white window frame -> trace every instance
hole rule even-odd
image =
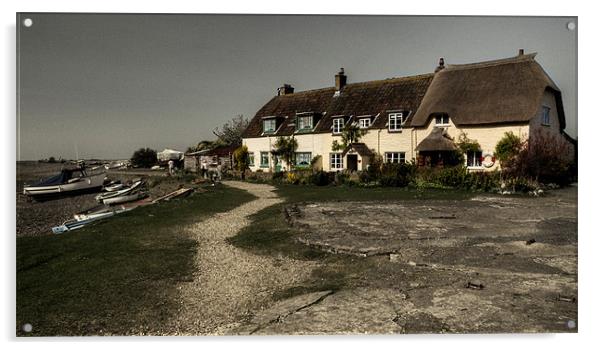
[[[297,116],[297,131],[305,131],[312,130],[313,128],[313,116],[311,115],[300,115],[302,116]],[[303,128],[302,126],[303,123]]]
[[[438,115],[436,116],[435,117],[435,125],[438,126],[449,126],[450,124],[450,120],[449,116],[445,115]],[[444,118],[448,120],[445,122],[444,123]]]
[[[388,125],[388,130],[391,131],[402,131],[402,127],[405,122],[405,117],[403,112],[397,112],[395,113],[391,113],[389,114]]]
[[[333,134],[338,134],[342,133],[344,126],[344,118],[334,118],[333,121],[332,128]]]
[[[370,128],[371,124],[370,118],[359,118],[359,127],[362,129]]]
[[[331,170],[342,170],[343,168],[343,158],[342,153],[330,153],[329,160],[329,165]]]
[[[466,164],[467,168],[472,168],[474,169],[479,168],[483,168],[482,161],[483,156],[483,152],[484,151],[481,150],[477,151],[470,151],[466,152],[465,157],[466,155]],[[469,166],[469,158],[472,158],[473,163],[474,164]],[[480,152],[480,157],[477,159],[476,155],[479,154]],[[477,163],[479,165],[473,165]]]
[[[263,168],[269,168],[269,161],[270,157],[269,152],[260,152],[260,167]],[[266,161],[267,159],[267,163],[265,163],[263,162],[264,158],[264,154],[265,156]]]
[[[295,155],[295,166],[305,166],[309,167],[311,166],[312,154],[311,152],[296,152]],[[299,163],[299,159],[301,155],[305,156],[308,155],[307,161],[307,165],[300,165]]]
[[[254,167],[255,165],[255,161],[254,161],[255,159],[254,154],[253,152],[249,152],[248,155],[248,162],[250,167]]]
[[[263,132],[266,133],[272,133],[276,132],[276,119],[274,118],[270,118],[272,119],[264,119],[263,122]],[[273,124],[273,129],[266,129],[266,125],[269,123],[269,124]]]
[[[385,152],[385,162],[388,163],[396,163],[400,164],[405,163],[405,152]]]
[[[550,115],[551,109],[549,106],[543,105],[541,111],[541,124],[545,126],[550,126]]]

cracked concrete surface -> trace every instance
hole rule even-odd
[[[231,182],[230,186],[246,189],[259,198],[231,211],[217,215],[190,228],[190,232],[198,239],[197,272],[193,281],[181,284],[181,311],[174,323],[175,334],[252,334],[256,335],[279,334],[497,333],[502,332],[576,332],[576,328],[567,328],[568,321],[577,319],[577,278],[576,188],[558,191],[544,198],[514,198],[483,196],[463,201],[345,202],[306,203],[289,210],[289,221],[299,232],[299,241],[338,254],[330,255],[340,260],[300,261],[281,256],[277,265],[274,257],[256,255],[229,245],[225,240],[249,224],[248,216],[271,205],[281,203],[270,186]],[[340,289],[313,291],[276,301],[272,297],[276,291],[315,285],[314,273],[322,269],[333,269],[345,277],[345,282]],[[483,284],[483,289],[465,288],[468,282]]]

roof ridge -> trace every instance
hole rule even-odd
[[[356,82],[347,84],[346,86],[365,84],[369,84],[384,83],[401,81],[410,80],[425,79],[434,75],[434,73],[424,73],[426,74],[421,74],[408,76],[398,77],[394,77],[382,79],[366,81],[362,82]]]
[[[391,83],[401,81],[411,80],[424,79],[431,77],[435,74],[433,73],[424,73],[426,74],[410,75],[412,76],[394,77],[389,78],[359,82],[349,83],[344,86],[351,86],[364,84]],[[293,93],[279,96],[274,97],[288,97],[303,94],[332,90],[337,89],[333,86],[329,87],[326,87],[314,89],[298,91]]]
[[[450,70],[456,70],[477,68],[481,68],[494,66],[508,64],[523,62],[531,61],[535,61],[534,59],[537,54],[536,52],[533,53],[520,55],[507,58],[498,59],[486,61],[470,63],[462,64],[449,64],[441,71]]]

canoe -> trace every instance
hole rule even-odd
[[[102,202],[106,205],[111,205],[124,203],[133,201],[138,200],[144,198],[148,196],[148,194],[144,192],[133,192],[135,193],[126,194],[119,196],[111,197],[103,200]]]
[[[134,209],[134,207],[126,208],[128,207],[121,207],[117,208],[108,208],[102,209],[98,211],[85,214],[75,214],[73,219],[65,222],[61,225],[52,228],[52,232],[56,234],[60,234],[69,231],[75,230],[81,228],[90,223],[100,220]]]
[[[95,199],[99,202],[101,203],[106,199],[114,197],[117,197],[129,194],[140,187],[141,187],[144,182],[145,181],[140,180],[135,182],[131,185],[132,186],[120,190],[109,192],[102,193],[96,196]]]

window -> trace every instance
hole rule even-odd
[[[385,152],[385,161],[388,163],[404,163],[405,161],[405,152]]]
[[[269,152],[260,152],[260,167],[265,168],[269,167]]]
[[[449,116],[445,115],[438,115],[440,116],[436,116],[435,120],[435,124],[438,125],[449,125]]]
[[[467,167],[481,167],[482,165],[482,151],[469,151],[466,153],[467,163]]]
[[[296,166],[301,167],[308,167],[311,163],[312,156],[311,152],[298,152],[295,154]]]
[[[330,169],[334,170],[343,168],[342,158],[342,154],[340,153],[331,153],[330,156]]]
[[[541,115],[541,121],[542,125],[550,126],[550,108],[546,106],[542,106]]]
[[[402,126],[405,121],[405,119],[403,115],[403,113],[393,113],[389,114],[389,131],[400,131],[402,130]]]
[[[312,130],[313,128],[313,116],[309,115],[310,116],[298,116],[297,119],[297,130],[300,131],[305,131]]]
[[[266,133],[272,133],[276,131],[276,120],[274,119],[267,119],[263,121],[263,132]]]
[[[254,153],[248,153],[248,165],[250,166],[254,166],[255,162],[254,164]]]
[[[336,118],[334,119],[333,120],[333,128],[332,126],[333,133],[341,133],[343,129],[344,119],[342,118]]]
[[[370,125],[370,118],[363,118],[359,119],[359,125],[361,129],[364,129],[369,127]]]

